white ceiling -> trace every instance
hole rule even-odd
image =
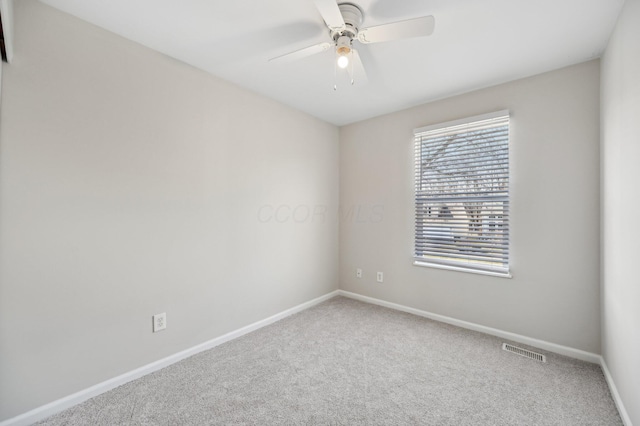
[[[435,32],[430,37],[358,46],[370,81],[365,85],[342,84],[334,91],[334,54],[331,50],[291,63],[269,63],[268,59],[327,40],[328,32],[312,0],[43,0],[41,1],[115,33],[337,125],[342,125],[453,95],[513,80],[596,58],[603,53],[624,0],[354,0],[365,12],[364,27],[427,15],[435,16]]]

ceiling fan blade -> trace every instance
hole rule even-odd
[[[352,49],[351,59],[352,63],[348,68],[351,84],[355,85],[359,85],[366,84],[368,81],[367,75],[363,64],[357,50],[356,49]]]
[[[433,16],[426,16],[402,21],[361,29],[358,33],[358,40],[364,44],[391,41],[401,39],[428,36],[433,33],[435,25],[435,20]]]
[[[310,56],[319,53],[323,52],[329,49],[333,45],[328,42],[324,42],[318,44],[294,51],[274,58],[269,59],[269,62],[279,62],[283,63],[290,62]]]
[[[315,5],[330,30],[341,30],[345,28],[345,22],[341,12],[335,0],[314,0]]]

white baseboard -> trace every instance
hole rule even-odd
[[[633,426],[620,397],[612,377],[604,360],[600,355],[488,327],[378,299],[342,290],[336,290],[325,295],[301,304],[267,318],[167,357],[98,384],[25,413],[1,422],[0,426],[18,426],[29,425],[87,400],[122,385],[199,353],[271,324],[286,317],[302,311],[334,297],[339,295],[357,300],[413,314],[449,324],[503,338],[560,354],[600,365],[611,392],[613,398],[625,426]]]
[[[621,399],[614,381],[612,377],[605,361],[603,357],[600,357],[600,365],[613,398],[624,425],[627,426],[632,426],[631,420]]]
[[[338,294],[346,297],[381,306],[409,313],[441,322],[499,337],[570,357],[597,364],[600,364],[600,355],[569,347],[533,338],[477,324],[441,315],[370,297],[342,290],[338,290]]]
[[[291,308],[267,318],[246,326],[190,348],[100,383],[17,416],[0,422],[0,426],[18,426],[29,425],[87,400],[122,385],[204,351],[271,324],[286,317],[302,311],[338,295],[337,290]]]
[[[632,426],[630,418],[621,399],[614,381],[609,371],[604,358],[600,355],[561,345],[493,328],[480,325],[433,313],[378,299],[338,289],[337,293],[342,296],[369,303],[413,314],[449,324],[503,338],[570,357],[597,364],[601,366],[604,375],[614,401],[623,422],[625,426]]]

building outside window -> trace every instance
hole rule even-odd
[[[415,150],[415,227],[414,264],[509,276],[509,115],[508,110],[414,130]]]

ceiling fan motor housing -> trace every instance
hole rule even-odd
[[[342,3],[338,5],[339,8],[345,23],[345,28],[340,31],[332,31],[331,34],[332,39],[337,42],[340,37],[346,36],[351,40],[356,37],[359,29],[362,24],[364,17],[362,10],[356,5],[352,3]]]

